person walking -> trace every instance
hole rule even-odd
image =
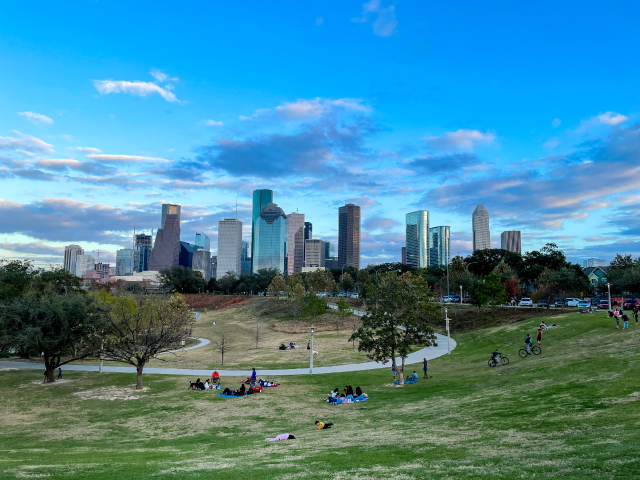
[[[257,377],[257,374],[255,368],[253,368],[252,371],[251,378],[250,383],[251,381],[251,386],[255,386]]]
[[[538,328],[537,337],[538,345],[541,346],[542,330],[541,328]]]
[[[620,317],[620,313],[617,308],[616,309],[613,314],[616,320],[616,325],[615,329],[619,330]]]
[[[629,319],[627,315],[625,314],[622,315],[623,325],[623,329],[629,328],[628,327]]]
[[[426,359],[427,358],[423,358],[423,370],[424,374],[423,378],[428,378],[428,363]]]
[[[639,308],[638,305],[635,305],[633,311],[633,317],[634,315],[636,325],[638,325],[638,312]]]
[[[57,378],[60,379],[64,378],[62,376],[62,370],[60,366],[58,369],[58,374]]]

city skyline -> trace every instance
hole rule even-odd
[[[204,231],[217,246],[217,221],[236,217],[243,222],[243,240],[250,241],[252,190],[263,188],[278,192],[278,204],[287,212],[305,212],[317,238],[337,243],[338,229],[334,211],[346,202],[361,205],[361,265],[400,260],[406,212],[429,210],[431,224],[451,227],[451,255],[472,253],[469,215],[480,202],[491,212],[491,247],[500,247],[500,232],[518,230],[524,236],[523,253],[553,241],[576,263],[592,257],[611,260],[616,253],[640,254],[636,200],[640,107],[637,64],[630,62],[640,43],[635,31],[636,5],[625,16],[612,9],[588,13],[576,23],[574,7],[544,2],[533,12],[524,4],[510,5],[510,16],[529,18],[528,26],[518,28],[506,21],[503,4],[466,4],[460,19],[454,5],[408,4],[380,1],[298,5],[292,15],[290,3],[257,6],[249,12],[237,5],[200,5],[201,13],[176,39],[147,40],[154,36],[148,13],[139,5],[128,7],[128,17],[139,25],[134,35],[104,43],[95,33],[123,21],[115,10],[100,2],[35,9],[19,2],[7,5],[0,20],[2,114],[0,124],[0,258],[35,260],[38,265],[63,264],[65,246],[78,243],[88,252],[105,251],[113,264],[117,250],[131,248],[133,230],[155,235],[155,213],[162,203],[181,204],[182,241],[193,242],[193,231]],[[214,64],[199,61],[240,30],[249,32],[241,42],[231,44]],[[553,40],[536,38],[540,30],[556,31],[561,25],[563,34]],[[542,81],[537,73],[549,69],[561,73],[554,82]],[[610,186],[602,191],[594,181],[606,171]],[[267,55],[288,44],[286,57]],[[161,11],[152,14],[159,22],[170,14]],[[498,31],[513,39],[505,46]],[[300,82],[300,70],[312,72]],[[90,29],[81,19],[94,18]]]

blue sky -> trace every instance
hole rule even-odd
[[[298,2],[94,2],[4,2],[0,16],[0,258],[32,258],[40,264],[61,262],[64,244],[78,243],[88,251],[105,250],[101,257],[114,258],[116,249],[131,245],[132,230],[158,229],[162,202],[183,204],[182,240],[193,242],[196,230],[209,233],[215,246],[218,219],[235,216],[235,201],[249,240],[251,190],[272,187],[275,201],[287,212],[302,211],[314,225],[314,236],[336,241],[339,206],[351,201],[363,206],[362,265],[399,260],[404,238],[404,215],[417,209],[430,210],[432,226],[451,225],[453,254],[471,251],[471,213],[479,202],[489,209],[493,244],[498,247],[502,230],[522,229],[524,251],[535,249],[553,240],[575,261],[593,256],[609,259],[617,253],[640,254],[640,67],[639,4],[635,2],[416,2],[375,0]]]

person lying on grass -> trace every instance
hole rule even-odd
[[[269,442],[273,442],[282,440],[295,439],[295,436],[287,433],[283,434],[281,434],[273,438],[267,438],[266,441]]]
[[[318,421],[314,422],[319,430],[328,429],[334,424],[329,422],[325,423]]]
[[[261,378],[258,382],[259,385],[263,387],[269,387],[274,386],[277,384],[274,382],[272,382],[262,379]]]

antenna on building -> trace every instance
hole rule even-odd
[[[237,219],[238,214],[237,216],[238,201],[238,194],[236,191],[236,221]]]

